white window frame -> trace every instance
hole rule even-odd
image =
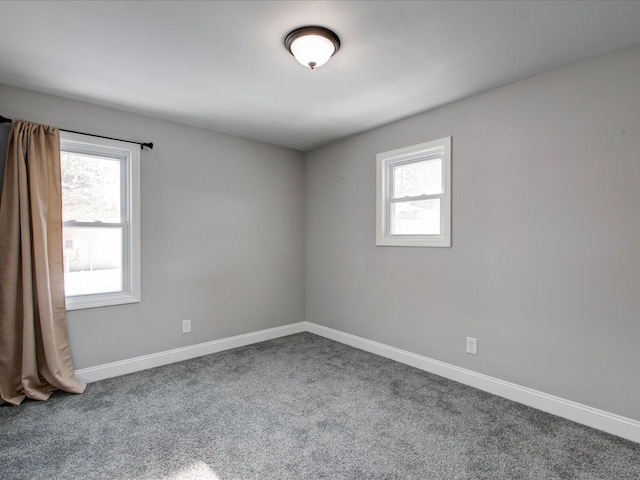
[[[66,296],[66,310],[75,310],[141,302],[140,289],[140,146],[137,144],[60,131],[61,151],[83,154],[116,158],[123,162],[122,189],[123,197],[121,202],[122,216],[122,222],[117,224],[86,222],[63,222],[63,226],[115,226],[123,228],[123,289],[119,292],[71,296]]]
[[[438,247],[451,247],[451,137],[445,137],[436,140],[391,151],[377,154],[377,169],[376,232],[376,245],[381,246]],[[424,200],[434,198],[440,198],[440,235],[419,235],[391,234],[391,227],[390,216],[393,186],[393,177],[391,173],[394,166],[428,160],[432,158],[442,158],[443,194],[423,195],[416,197],[407,197],[401,200]]]

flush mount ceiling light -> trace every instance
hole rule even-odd
[[[334,32],[325,28],[317,26],[305,26],[292,31],[286,37],[284,43],[288,51],[295,57],[298,62],[312,70],[324,64],[337,52],[340,47],[340,39]]]

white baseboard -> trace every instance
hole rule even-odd
[[[161,352],[88,368],[77,370],[76,375],[79,380],[89,383],[104,379],[136,372],[226,350],[306,331],[426,371],[570,420],[594,428],[640,443],[640,422],[601,410],[515,384],[370,340],[327,327],[308,322],[301,322],[176,349]]]
[[[83,382],[88,383],[144,370],[197,357],[277,338],[306,331],[306,321],[283,326],[235,336],[190,346],[142,356],[92,367],[76,370],[76,377]]]
[[[590,427],[640,443],[640,422],[601,410],[515,384],[426,357],[370,340],[306,321],[306,331],[399,362],[520,403]]]

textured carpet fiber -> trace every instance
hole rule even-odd
[[[199,479],[203,480],[278,479],[640,479],[640,444],[633,443],[308,333],[304,333],[90,384],[85,394],[77,396],[56,392],[48,402],[26,402],[20,407],[0,406],[0,479]]]

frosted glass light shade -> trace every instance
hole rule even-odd
[[[307,67],[313,69],[325,64],[335,53],[340,48],[340,41],[335,33],[322,27],[315,27],[311,26],[297,29],[288,34],[285,40],[285,46],[296,59],[298,62]]]
[[[312,69],[324,65],[335,52],[335,47],[329,40],[323,37],[315,35],[307,35],[294,40],[291,46],[291,52],[299,63]]]

